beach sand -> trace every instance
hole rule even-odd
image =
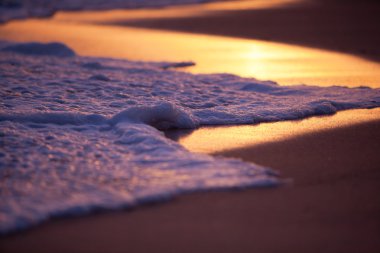
[[[236,10],[217,11],[198,16],[174,17],[152,19],[122,20],[113,24],[157,29],[161,29],[210,34],[263,40],[268,41],[280,42],[331,50],[353,54],[376,61],[380,61],[380,36],[378,25],[380,21],[380,3],[373,0],[306,0],[299,3],[266,9]]]
[[[228,151],[219,155],[237,157],[275,168],[281,168],[282,176],[293,178],[294,182],[277,188],[249,189],[244,191],[200,193],[179,197],[166,203],[145,206],[129,211],[112,212],[80,218],[56,220],[31,230],[0,239],[2,252],[84,252],[326,252],[380,252],[380,201],[378,197],[380,193],[380,155],[380,120],[372,122],[310,134],[284,141]]]
[[[294,182],[275,188],[253,189],[229,192],[197,193],[179,197],[169,202],[140,207],[133,210],[101,213],[86,217],[53,220],[30,230],[0,238],[0,252],[263,252],[345,252],[380,252],[380,154],[380,120],[327,130],[285,140],[227,151],[217,155],[240,158],[280,170],[283,178],[292,178]],[[377,23],[369,22],[374,10],[371,5],[359,5],[368,12],[368,21],[364,16],[353,21],[358,23],[343,34],[339,25],[331,25],[325,13],[315,12],[313,32],[305,21],[310,14],[305,14],[303,20],[294,19],[292,11],[285,9],[258,11],[238,11],[225,15],[193,18],[165,20],[154,25],[154,28],[171,29],[245,37],[263,38],[345,51],[378,60],[379,34],[371,34]],[[272,12],[282,12],[282,18],[272,18],[273,26],[262,22]],[[356,27],[361,28],[362,37],[357,37]],[[191,23],[193,28],[184,28],[186,22]],[[366,21],[374,26],[360,26]],[[250,34],[255,26],[255,36]],[[140,24],[145,27],[154,23]]]

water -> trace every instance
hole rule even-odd
[[[214,0],[63,0],[49,0],[45,1],[37,0],[19,0],[15,1],[5,1],[0,3],[0,23],[16,19],[39,17],[48,17],[52,15],[57,11],[62,10],[84,10],[88,9],[93,10],[102,10],[124,8],[130,9],[137,8],[158,8],[168,6],[188,4],[193,4],[205,2],[211,2]]]
[[[34,43],[18,44],[7,42],[0,42],[1,107],[0,118],[0,233],[6,233],[24,229],[55,216],[83,215],[93,211],[126,208],[154,201],[160,201],[187,192],[250,187],[277,186],[283,181],[273,169],[235,159],[227,159],[191,152],[181,145],[165,137],[162,131],[170,128],[191,129],[212,125],[256,124],[262,122],[299,119],[315,115],[326,115],[351,108],[372,108],[380,105],[380,90],[366,87],[351,88],[334,86],[324,87],[299,85],[281,86],[271,81],[261,81],[229,74],[197,74],[175,71],[176,66],[189,65],[188,61],[199,60],[200,64],[190,70],[195,73],[200,73],[219,70],[240,73],[243,65],[252,68],[243,75],[251,75],[275,77],[275,73],[280,73],[275,80],[308,80],[303,76],[288,78],[284,73],[300,64],[286,64],[293,52],[299,52],[301,61],[315,57],[322,57],[322,62],[331,60],[337,67],[332,73],[351,65],[350,79],[358,72],[368,78],[351,84],[356,87],[360,83],[374,85],[378,74],[378,65],[354,57],[322,51],[247,40],[223,39],[217,37],[113,27],[84,23],[68,23],[63,13],[52,20],[15,21],[0,27],[1,38],[20,41],[57,41],[66,43],[46,44]],[[308,72],[303,67],[296,72],[318,77],[314,67],[319,68],[324,64],[318,63]],[[113,59],[108,57],[144,60],[159,60],[159,62],[141,62]],[[271,71],[258,71],[261,67],[253,68],[253,63]],[[339,74],[328,80],[343,80]],[[284,52],[280,56],[272,52]]]
[[[265,123],[250,125],[216,126],[205,126],[191,131],[177,130],[172,130],[167,132],[167,136],[177,141],[189,151],[208,154],[213,154],[236,149],[283,141],[313,133],[360,124],[376,120],[380,120],[380,108],[368,110],[352,110],[342,111],[330,116],[315,116],[300,120],[284,121]]]
[[[157,17],[165,17],[169,15],[199,15],[210,10],[214,11],[222,9],[221,4],[211,4],[204,7],[174,7],[170,9],[138,10],[118,10],[103,12],[88,11],[84,12],[59,12],[51,19],[34,19],[10,22],[0,27],[1,38],[7,40],[28,42],[33,41],[45,42],[60,41],[71,47],[80,55],[119,58],[142,61],[192,61],[197,65],[183,70],[193,73],[230,73],[246,77],[252,77],[262,80],[272,80],[284,85],[305,84],[322,86],[341,85],[353,87],[363,85],[373,87],[379,87],[380,73],[380,64],[354,56],[331,51],[256,40],[232,38],[216,36],[133,28],[129,27],[109,25],[129,18],[140,19],[148,16]],[[230,8],[236,8],[240,5],[226,5]],[[244,1],[241,3],[254,3],[258,1]]]
[[[172,128],[193,128],[208,125],[244,124],[302,118],[313,115],[330,114],[340,110],[354,108],[372,108],[380,105],[380,90],[363,87],[359,88],[302,86],[280,86],[274,83],[242,78],[228,74],[198,75],[170,70],[170,62],[152,63],[76,56],[71,49],[62,44],[44,44],[32,43],[22,44],[2,43],[0,68],[3,84],[0,89],[2,99],[0,119],[1,157],[1,216],[0,231],[4,233],[28,227],[55,216],[84,214],[94,210],[128,207],[151,201],[161,200],[185,192],[204,190],[278,185],[281,181],[271,169],[233,159],[224,159],[190,152],[177,143],[166,138],[160,130]]]

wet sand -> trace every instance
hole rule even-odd
[[[352,87],[363,86],[378,87],[380,76],[380,63],[349,54],[345,54],[333,51],[281,43],[250,39],[154,29],[134,28],[123,25],[123,20],[145,20],[157,20],[156,26],[160,24],[158,19],[167,21],[172,25],[176,25],[179,16],[198,17],[214,19],[215,13],[226,13],[226,19],[233,19],[222,31],[239,31],[253,36],[251,25],[241,26],[239,13],[247,13],[240,8],[242,3],[250,8],[254,8],[258,11],[279,10],[278,2],[292,2],[293,9],[296,0],[259,0],[255,1],[239,1],[232,5],[228,2],[157,9],[69,12],[60,12],[49,19],[32,19],[10,22],[4,25],[0,25],[0,39],[15,41],[35,41],[44,42],[59,41],[67,45],[80,55],[102,57],[123,58],[131,60],[156,61],[193,61],[197,65],[182,70],[194,73],[230,73],[246,77],[252,77],[263,80],[272,80],[284,85],[305,84],[322,86],[343,85]],[[335,32],[320,34],[314,41],[336,40],[339,45],[346,45],[340,33],[339,27],[331,27]],[[216,31],[206,23],[200,23],[200,28],[212,33]],[[274,37],[284,32],[281,26],[272,27]],[[363,47],[363,43],[351,44],[347,42],[347,45],[358,48]],[[305,23],[304,28],[314,31],[313,27]],[[262,3],[266,2],[266,6],[257,7],[255,3]],[[373,42],[371,50],[377,50],[377,44]],[[235,10],[236,16],[230,16],[231,10]],[[369,31],[363,39],[368,39]],[[325,16],[317,16],[323,20]],[[270,2],[274,5],[269,9]],[[119,25],[104,25],[115,23]],[[168,15],[174,19],[167,19]],[[367,31],[364,26],[362,30]],[[281,7],[286,9],[291,7]]]
[[[142,207],[135,210],[105,213],[82,218],[56,220],[28,231],[0,239],[2,252],[78,252],[278,252],[380,252],[380,201],[378,197],[380,193],[380,155],[380,120],[343,128],[323,131],[279,142],[223,152],[219,155],[235,157],[280,169],[283,176],[294,178],[294,183],[277,188],[244,190],[239,192],[219,192],[194,194],[180,197],[167,203]]]
[[[380,60],[380,35],[378,25],[380,21],[380,3],[372,0],[365,0],[361,1],[355,0],[309,0],[287,6],[265,9],[267,8],[248,10],[232,10],[208,12],[198,16],[174,17],[151,19],[121,20],[112,24],[148,28],[172,30],[219,35],[256,39],[279,42],[325,49],[354,54],[359,56],[378,61]]]
[[[380,120],[370,122],[307,134],[286,140],[226,151],[217,155],[237,157],[281,170],[282,177],[294,179],[293,183],[282,187],[265,189],[251,189],[235,192],[198,193],[180,197],[166,203],[141,207],[134,210],[104,213],[80,218],[54,220],[24,232],[0,238],[0,252],[263,252],[346,252],[380,252],[380,155]],[[189,31],[184,25],[187,21],[194,27],[192,31],[233,36],[249,37],[253,26],[258,29],[263,26],[259,17],[264,19],[273,12],[285,12],[287,16],[280,20],[275,19],[273,25],[261,30],[263,38],[308,45],[350,52],[378,60],[378,34],[372,34],[376,21],[365,30],[361,26],[362,18],[353,20],[364,34],[360,37],[355,29],[345,32],[342,26],[329,25],[327,13],[314,12],[316,22],[321,22],[321,26],[312,31],[297,25],[306,22],[310,13],[302,19],[292,19],[291,10],[276,9],[247,14],[243,11],[219,16],[164,20],[158,22],[156,27]],[[376,9],[367,6],[369,19]],[[203,26],[204,22],[209,22],[210,26]],[[244,20],[245,14],[250,21]],[[171,26],[166,28],[164,22]]]

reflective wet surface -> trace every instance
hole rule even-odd
[[[300,84],[311,84],[324,86],[333,85],[362,86],[378,86],[380,78],[380,64],[351,55],[304,47],[249,39],[242,39],[226,37],[134,28],[99,24],[100,12],[73,12],[71,13],[59,13],[51,19],[35,19],[11,22],[0,26],[0,38],[4,40],[27,41],[59,41],[65,43],[79,54],[89,56],[97,56],[149,61],[194,61],[196,66],[185,69],[194,73],[216,73],[227,72],[242,76],[275,81],[285,85]],[[117,20],[122,16],[129,16],[128,11],[116,11],[104,12],[104,20]],[[155,11],[155,15],[159,15],[160,9]],[[132,16],[135,11],[130,11]],[[166,13],[166,9],[160,11]]]
[[[370,110],[352,110],[340,112],[332,116],[312,117],[307,119],[294,121],[287,121],[271,123],[264,123],[256,125],[252,125],[213,127],[205,127],[192,131],[173,131],[169,133],[169,137],[177,140],[188,149],[194,152],[207,153],[214,153],[249,146],[259,145],[264,143],[275,142],[297,137],[307,134],[356,124],[363,123],[375,120],[380,120],[380,109],[374,109]]]
[[[265,8],[269,6],[267,1],[257,1],[253,7],[252,1],[242,1],[238,4],[224,3],[217,3],[200,6],[187,6],[150,10],[118,10],[102,12],[67,12],[59,13],[50,19],[35,19],[15,21],[0,26],[0,39],[20,41],[59,41],[65,43],[81,55],[121,58],[148,61],[194,61],[197,65],[182,70],[196,73],[204,73],[227,72],[242,76],[275,81],[285,85],[305,83],[323,86],[335,85],[380,87],[380,64],[351,55],[324,50],[256,40],[155,30],[107,25],[101,24],[127,18],[132,19],[166,17],[184,15],[199,15],[208,11],[215,11],[234,8]],[[189,149],[198,152],[212,153],[223,150],[291,138],[302,134],[334,128],[380,118],[380,109],[373,110],[357,110],[337,113],[337,115],[325,117],[314,117],[310,119],[299,121],[268,123],[252,126],[235,126],[203,128],[191,132],[181,131],[176,137],[180,143]],[[272,1],[272,4],[291,4],[298,1],[280,1]]]

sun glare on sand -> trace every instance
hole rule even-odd
[[[231,73],[246,77],[252,77],[265,80],[273,80],[285,85],[300,84],[312,84],[325,86],[332,85],[340,85],[357,86],[363,84],[374,87],[380,79],[380,64],[353,56],[335,52],[291,45],[254,40],[164,31],[106,25],[77,21],[68,21],[63,13],[52,19],[15,21],[0,26],[0,32],[2,39],[18,41],[38,41],[42,42],[59,41],[64,43],[75,50],[79,55],[124,58],[132,60],[155,61],[193,61],[197,65],[185,70],[195,73]],[[68,13],[70,17],[83,15],[79,13]]]
[[[264,123],[256,125],[229,126],[215,127],[204,127],[196,130],[188,135],[181,135],[177,136],[178,141],[185,147],[193,152],[206,153],[210,154],[243,147],[258,145],[266,143],[281,141],[303,135],[331,129],[353,125],[367,122],[375,120],[380,120],[380,109],[374,109],[370,110],[351,110],[340,112],[333,116],[312,117],[307,119],[295,121],[284,121],[280,122]],[[170,135],[175,136],[175,131]]]

